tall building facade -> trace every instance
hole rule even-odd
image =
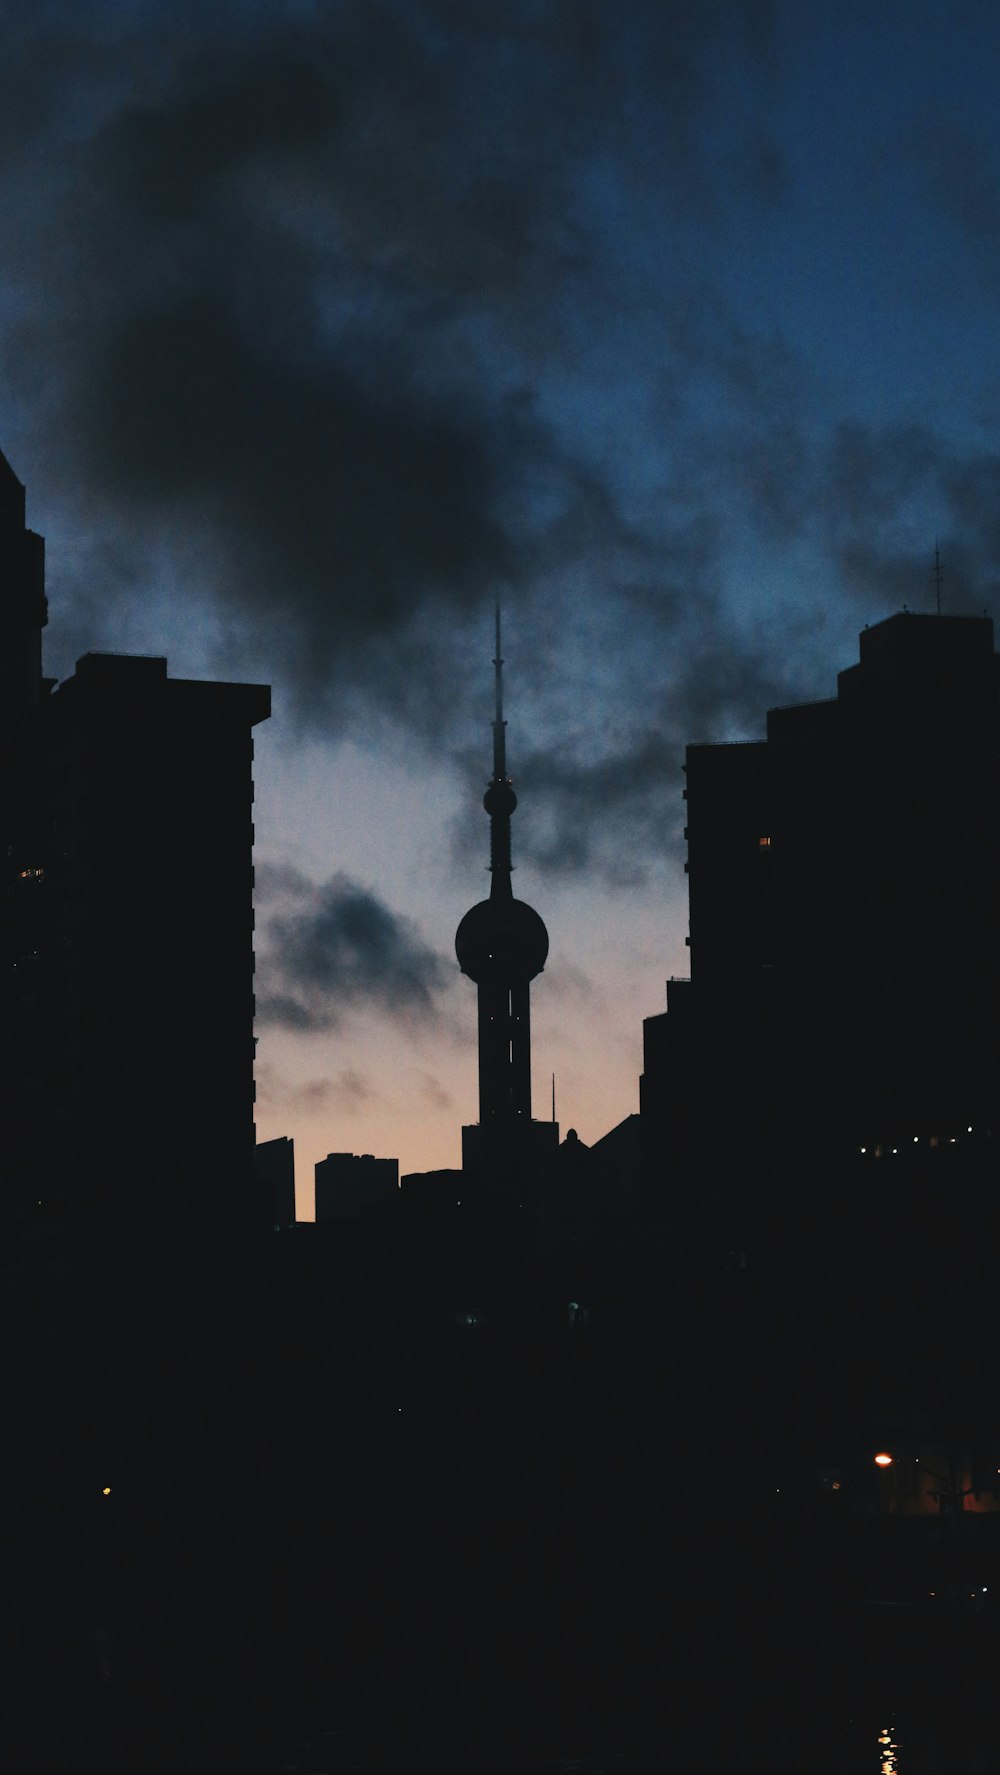
[[[0,458],[0,817],[2,821],[2,1060],[0,1088],[6,1214],[14,1218],[188,1220],[257,1218],[253,1166],[252,728],[270,713],[266,686],[173,681],[163,659],[88,654],[61,685],[41,676],[41,632],[46,619],[41,540],[24,528],[24,490]]]
[[[1000,673],[988,619],[900,614],[863,632],[858,663],[840,674],[836,700],[769,712],[764,743],[688,747],[686,773],[691,979],[668,983],[668,1012],[646,1021],[642,1113],[652,1162],[706,1184],[802,1178],[827,1159],[1000,1132]]]

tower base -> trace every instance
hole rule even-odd
[[[475,1124],[462,1127],[462,1173],[475,1178],[483,1189],[514,1196],[521,1202],[534,1200],[545,1180],[559,1146],[559,1126],[556,1122],[531,1120],[498,1127]]]

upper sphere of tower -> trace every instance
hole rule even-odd
[[[460,922],[455,939],[456,952],[461,970],[477,983],[493,979],[512,984],[528,982],[542,971],[548,954],[548,934],[542,918],[526,903],[513,899],[489,899],[474,905]]]
[[[490,816],[510,816],[517,807],[517,798],[510,779],[501,779],[495,778],[489,784],[483,797],[483,806]]]

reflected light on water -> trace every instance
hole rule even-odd
[[[878,1739],[881,1775],[899,1775],[898,1760],[898,1746],[894,1738],[893,1727],[883,1727]]]

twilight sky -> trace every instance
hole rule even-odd
[[[536,1114],[547,1114],[554,1070],[559,1120],[590,1142],[638,1106],[642,1017],[662,1009],[665,976],[686,971],[680,758],[686,741],[759,736],[768,705],[832,694],[862,626],[902,608],[933,609],[933,548],[940,541],[945,609],[996,612],[1000,566],[1000,11],[995,0],[630,0],[344,0],[344,4],[37,0],[6,21],[0,80],[0,444],[29,490],[29,522],[49,539],[48,673],[64,677],[87,647],[167,653],[173,676],[246,677],[274,684],[273,720],[257,732],[258,1134],[296,1136],[301,1209],[311,1213],[311,1163],[330,1149],[399,1156],[403,1170],[459,1163],[459,1124],[476,1119],[475,988],[459,975],[451,943],[460,915],[487,892],[488,825],[480,800],[490,763],[492,602],[504,606],[509,762],[521,802],[514,821],[515,890],[547,920],[551,960],[532,991]]]

